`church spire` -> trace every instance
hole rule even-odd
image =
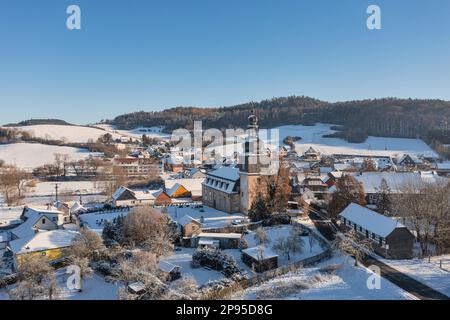
[[[248,123],[249,121],[248,128],[248,129],[252,129],[256,131],[258,130],[258,119],[256,115],[255,114],[255,107],[253,103],[251,103],[252,107],[253,107],[251,113],[251,114],[248,118]]]

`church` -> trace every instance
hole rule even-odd
[[[202,186],[202,194],[203,204],[228,213],[248,213],[256,196],[262,190],[258,190],[258,186],[262,175],[263,170],[271,165],[267,160],[267,152],[264,151],[263,142],[259,139],[258,128],[258,118],[253,114],[248,117],[248,133],[244,143],[244,152],[239,158],[239,165],[236,167],[229,167],[225,166],[207,173]]]

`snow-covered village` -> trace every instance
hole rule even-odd
[[[357,299],[447,299],[450,294],[450,263],[448,217],[450,207],[448,169],[449,162],[440,162],[439,154],[419,139],[369,137],[365,143],[347,143],[340,139],[323,137],[334,132],[329,125],[319,123],[313,126],[292,125],[275,128],[280,142],[260,137],[259,119],[252,111],[248,116],[247,133],[225,141],[221,147],[208,145],[183,151],[161,127],[119,130],[110,125],[99,124],[87,127],[63,125],[33,125],[1,128],[16,140],[43,139],[42,144],[20,142],[0,145],[2,204],[0,208],[1,299]],[[44,138],[73,144],[94,141],[97,148],[108,152],[92,152],[46,143]],[[263,170],[263,156],[278,164],[273,171]],[[44,156],[31,156],[27,149],[44,146],[41,150]],[[75,265],[80,282],[67,284],[73,278]]]
[[[316,306],[336,301],[379,301],[450,300],[450,66],[449,61],[450,1],[436,0],[427,4],[421,0],[340,1],[287,0],[283,1],[226,0],[120,1],[13,1],[0,1],[0,292],[0,316],[4,316],[2,304],[16,306],[26,303],[69,303],[73,305],[62,312],[86,309],[74,307],[75,301],[95,301],[109,310],[112,301],[117,307],[151,304],[167,315],[211,317],[215,315],[276,316],[286,303],[303,313],[300,304]],[[337,312],[340,306],[323,311]]]

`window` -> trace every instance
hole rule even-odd
[[[42,219],[42,224],[45,224],[46,222],[45,218]]]
[[[383,244],[383,239],[381,236],[379,239],[379,245],[382,246]]]
[[[369,238],[369,232],[370,231],[366,230],[366,238]]]

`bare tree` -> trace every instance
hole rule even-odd
[[[438,245],[441,250],[445,250],[446,243],[450,242],[450,238],[448,238],[448,226],[450,207],[450,198],[449,200],[450,189],[449,185],[446,181],[435,183],[428,183],[421,181],[409,181],[399,186],[401,194],[396,200],[393,205],[396,213],[401,217],[406,225],[414,230],[421,248],[421,256],[427,256],[431,255],[430,245],[434,243]]]
[[[285,237],[279,237],[275,242],[272,248],[273,250],[281,255],[286,255],[289,261],[291,258],[291,248],[292,248],[287,238]]]
[[[362,259],[367,253],[373,250],[373,245],[370,240],[358,235],[357,232],[352,229],[345,233],[338,233],[332,245],[334,251],[339,251],[347,254],[355,259],[355,266],[357,266],[358,261]]]
[[[47,299],[51,300],[57,298],[59,293],[59,289],[57,285],[54,269],[50,266],[46,257],[38,255],[25,255],[20,261],[17,274],[18,280],[17,286],[11,290],[10,295],[13,299],[26,300],[43,299]]]
[[[97,233],[85,228],[82,228],[72,244],[67,250],[65,254],[73,259],[81,259],[86,258],[91,261],[96,255],[100,255],[104,253],[106,249],[103,243],[101,236],[97,234]]]
[[[260,245],[264,245],[271,242],[265,230],[260,225],[255,231],[254,236],[254,240]]]
[[[157,257],[163,256],[173,251],[173,241],[174,233],[171,227],[167,216],[152,208],[148,207],[137,207],[125,217],[123,231],[123,241],[129,245],[134,245],[143,246],[148,250],[157,255]]]

